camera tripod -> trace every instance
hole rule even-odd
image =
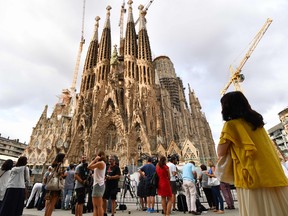
[[[131,181],[127,174],[125,174],[124,177],[123,184],[120,197],[120,202],[119,209],[122,210],[126,210],[127,208],[127,206],[125,204],[125,196],[128,190],[130,194],[130,195],[132,198],[136,198],[136,205],[138,210],[139,204],[140,206],[137,195],[136,196],[134,188],[131,184]]]

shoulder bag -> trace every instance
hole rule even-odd
[[[208,180],[208,185],[211,186],[216,186],[220,185],[220,181],[215,177],[209,177]]]
[[[60,168],[60,164],[57,165],[57,166],[48,177],[47,183],[46,186],[46,190],[53,191],[59,191],[64,189],[64,180],[58,172],[59,168]]]
[[[228,183],[230,184],[234,184],[234,180],[233,165],[233,161],[231,157],[230,153],[227,153],[226,155],[220,158],[216,165],[215,170],[215,176],[222,182]]]

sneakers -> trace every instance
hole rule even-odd
[[[155,213],[156,211],[155,212],[154,208],[148,208],[146,212],[149,213]]]
[[[224,214],[224,211],[220,210],[219,209],[218,211],[214,213],[218,214]]]
[[[201,213],[200,212],[192,211],[190,212],[194,215],[201,215]]]

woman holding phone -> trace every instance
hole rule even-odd
[[[87,168],[91,170],[94,170],[93,179],[93,189],[92,193],[93,211],[93,216],[103,216],[104,213],[102,205],[102,197],[104,193],[105,189],[105,174],[106,170],[105,155],[104,151],[99,151],[97,155],[94,159],[88,166]]]

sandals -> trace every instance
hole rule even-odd
[[[234,206],[230,207],[226,206],[228,207],[225,207],[225,209],[228,209],[231,210],[236,208]]]

